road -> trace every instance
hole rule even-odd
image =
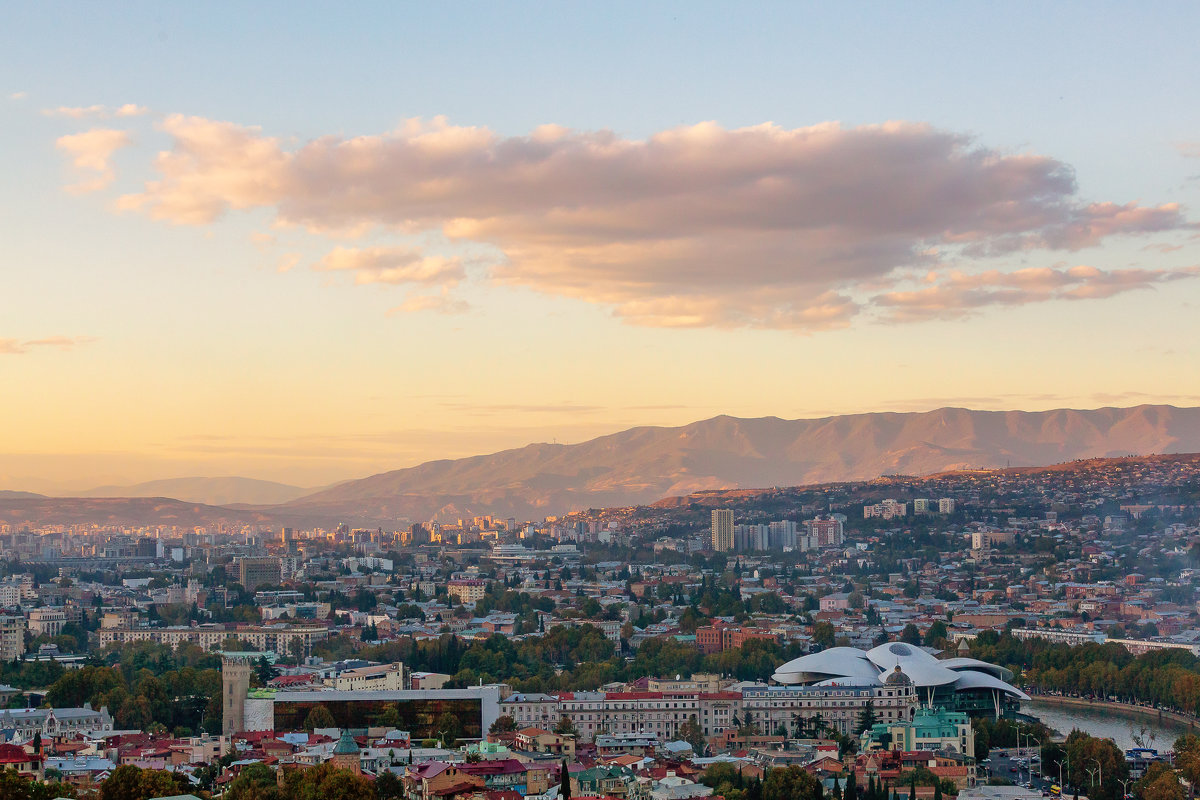
[[[992,748],[989,754],[989,763],[980,765],[980,782],[984,782],[988,776],[1008,779],[1015,784],[1022,785],[1031,783],[1031,788],[1045,792],[1049,791],[1050,786],[1057,783],[1057,775],[1050,780],[1043,779],[1040,774],[1040,763],[1032,764],[1032,783],[1030,779],[1030,767],[1017,764],[1017,748]],[[1024,748],[1025,755],[1037,756],[1039,747]],[[981,772],[986,769],[988,771],[986,775]]]

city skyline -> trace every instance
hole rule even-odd
[[[1019,410],[1155,403],[1198,406],[1200,113],[1187,99],[1200,61],[1187,36],[1200,12],[1184,5],[1153,10],[1027,5],[918,10],[872,5],[857,13],[815,6],[615,5],[426,8],[366,4],[340,15],[301,14],[287,6],[164,8],[133,4],[109,9],[14,8],[0,64],[0,157],[10,180],[0,189],[7,269],[0,270],[0,409],[9,424],[0,454],[0,490],[34,479],[68,488],[196,475],[241,475],[312,486],[420,463],[547,441],[574,442],[641,424],[677,425],[721,414],[794,418],[953,406]]]

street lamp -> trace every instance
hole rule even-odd
[[[1117,779],[1117,782],[1122,785],[1122,797],[1128,797],[1127,787],[1129,783],[1133,783],[1134,779]]]
[[[1091,761],[1096,764],[1098,769],[1099,775],[1099,783],[1102,784],[1103,782],[1103,773],[1102,764],[1097,758],[1092,758]]]

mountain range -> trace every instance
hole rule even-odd
[[[1046,465],[1082,458],[1200,451],[1200,408],[1146,405],[1134,407],[1032,412],[945,408],[921,413],[871,413],[796,420],[773,417],[746,419],[721,416],[679,427],[639,427],[577,444],[537,444],[484,456],[432,462],[344,483],[283,505],[290,513],[395,520],[453,519],[485,513],[527,519],[584,508],[640,504],[703,489],[776,486],[867,479],[886,474],[924,475],[953,469]]]
[[[1084,458],[1200,452],[1200,409],[1143,404],[1137,407],[1041,411],[982,411],[954,408],[912,413],[870,413],[795,420],[720,416],[679,427],[638,427],[576,444],[533,444],[488,455],[436,461],[345,482],[312,493],[280,484],[271,485],[278,498],[264,502],[240,479],[195,479],[228,483],[224,497],[255,498],[221,501],[222,508],[160,506],[155,513],[192,518],[215,513],[231,518],[271,519],[282,524],[331,524],[339,521],[385,525],[488,514],[525,520],[585,508],[635,505],[705,489],[765,487],[869,479],[888,474],[926,475],[946,470],[1047,465]],[[137,491],[187,494],[191,503],[214,502],[214,495],[191,493],[202,485],[186,481],[142,484]],[[24,511],[52,512],[54,500],[0,498],[0,522],[12,504],[22,504]]]

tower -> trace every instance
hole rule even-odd
[[[712,526],[712,550],[719,552],[726,552],[733,549],[734,542],[733,511],[729,509],[714,509],[711,514]]]
[[[222,684],[223,704],[222,731],[223,735],[229,735],[245,730],[245,702],[250,683],[251,666],[248,660],[240,658],[227,658],[222,658]]]
[[[338,769],[347,769],[357,774],[362,774],[359,748],[348,729],[343,729],[340,737],[333,750],[331,761]]]

